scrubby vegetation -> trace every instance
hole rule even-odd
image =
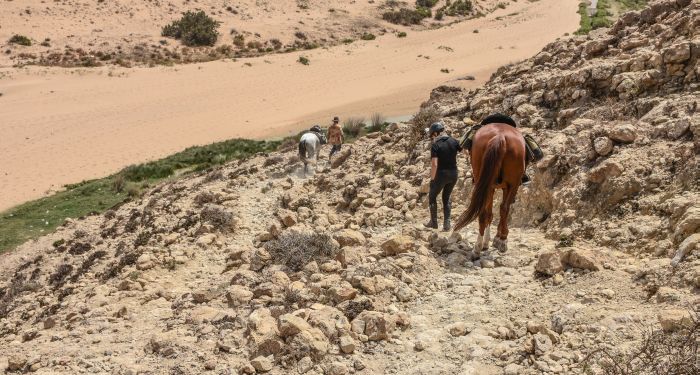
[[[31,46],[32,43],[30,38],[27,37],[22,35],[15,34],[10,38],[8,42],[11,44],[16,44],[26,46]]]
[[[374,34],[370,33],[364,33],[361,37],[362,40],[372,40],[376,39],[376,36]]]
[[[623,12],[629,10],[635,10],[646,6],[647,0],[599,0],[596,6],[595,13],[591,16],[589,12],[589,3],[585,1],[580,3],[578,12],[581,16],[579,29],[576,32],[576,34],[583,35],[588,33],[592,30],[611,26],[614,20],[613,14],[611,8],[617,9],[617,13]]]
[[[64,222],[66,218],[79,218],[88,215],[103,212],[131,197],[138,196],[142,190],[153,184],[177,174],[204,170],[234,159],[244,158],[259,152],[268,152],[277,148],[281,141],[258,141],[235,139],[204,146],[193,147],[160,160],[128,167],[114,175],[99,179],[66,186],[65,190],[44,198],[23,204],[0,214],[0,252],[8,250],[26,241],[40,236],[52,231]]]
[[[358,137],[364,129],[365,125],[365,119],[361,117],[349,117],[344,121],[343,126],[343,130],[344,134],[348,137]]]
[[[658,329],[648,329],[642,334],[642,338],[638,344],[626,350],[605,345],[593,351],[584,362],[586,373],[597,373],[605,375],[631,375],[662,374],[675,375],[696,374],[700,373],[700,323],[698,317],[700,308],[691,313],[692,322],[673,332],[668,332]],[[591,368],[596,368],[599,372],[594,372]]]
[[[266,249],[275,263],[284,265],[294,272],[301,271],[305,265],[312,261],[315,261],[320,264],[335,257],[338,248],[328,234],[322,233],[304,233],[285,231],[280,237],[265,244]]]
[[[373,113],[370,118],[370,126],[368,127],[368,131],[372,132],[377,131],[381,131],[386,125],[386,119],[382,114],[377,112],[378,113]]]
[[[470,0],[455,0],[446,8],[445,13],[450,16],[464,16],[469,14],[473,10],[473,6]]]
[[[417,9],[414,10],[405,8],[400,8],[402,9],[389,11],[383,13],[382,18],[387,21],[391,23],[396,24],[407,26],[420,24],[423,19],[430,16],[430,14],[426,15],[426,13]],[[424,7],[419,9],[425,9]],[[428,8],[428,14],[430,11]]]
[[[416,0],[416,6],[418,7],[431,8],[435,6],[438,2],[438,0]]]
[[[441,119],[440,112],[430,107],[421,110],[421,111],[414,115],[411,121],[411,125],[409,136],[409,149],[413,150],[418,142],[425,137],[425,128],[429,127],[433,123]]]
[[[183,13],[180,20],[173,21],[172,23],[163,27],[162,32],[162,36],[169,37],[181,40],[186,46],[212,46],[216,43],[219,34],[217,30],[220,24],[209,16],[202,10],[195,12],[190,11]]]
[[[303,65],[309,65],[310,61],[307,57],[302,56],[301,55],[297,61]]]

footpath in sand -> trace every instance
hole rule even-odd
[[[66,184],[103,176],[131,164],[159,158],[190,146],[236,137],[263,138],[289,134],[314,122],[324,123],[331,115],[368,115],[376,111],[392,116],[411,114],[436,85],[448,82],[452,85],[480,85],[500,66],[528,57],[550,42],[577,27],[576,1],[541,0],[536,2],[518,2],[487,16],[440,29],[421,32],[409,32],[407,39],[388,34],[374,41],[290,54],[274,55],[251,59],[169,67],[127,69],[110,67],[92,69],[16,68],[0,70],[0,131],[3,135],[0,141],[0,210],[43,195]],[[297,62],[299,55],[310,57],[311,64],[305,67]],[[476,81],[457,81],[466,75],[475,75]],[[440,69],[451,69],[449,74],[442,73]]]

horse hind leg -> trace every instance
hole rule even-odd
[[[515,199],[515,195],[517,192],[517,188],[512,188],[509,186],[504,189],[503,200],[500,207],[500,216],[497,235],[494,239],[493,245],[499,252],[504,253],[508,251],[507,239],[509,232],[508,225],[509,213],[511,206]]]

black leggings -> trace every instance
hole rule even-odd
[[[442,190],[442,199],[443,207],[449,208],[450,204],[450,197],[453,189],[458,179],[458,175],[457,170],[438,170],[436,174],[435,180],[431,181],[429,195],[429,204],[437,204],[437,197]]]

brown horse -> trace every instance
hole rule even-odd
[[[489,245],[494,193],[496,189],[503,189],[503,198],[500,208],[500,218],[497,234],[493,242],[494,246],[501,252],[507,251],[508,219],[510,208],[514,201],[524,173],[526,152],[524,139],[519,130],[507,124],[499,123],[492,123],[478,130],[474,137],[470,155],[473,176],[475,182],[469,207],[458,219],[454,230],[458,231],[479,217],[479,235],[474,247],[474,253],[478,256],[482,249],[487,249]]]

